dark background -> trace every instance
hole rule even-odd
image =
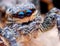
[[[48,4],[40,0],[40,9],[42,14],[44,14],[48,12]],[[55,7],[59,9],[60,9],[60,0],[52,0],[52,2],[54,6]]]

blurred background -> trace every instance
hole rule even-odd
[[[59,10],[60,8],[60,0],[40,0],[40,9],[42,14],[44,14],[48,12],[48,11],[54,7],[58,8]]]

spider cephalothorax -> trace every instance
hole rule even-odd
[[[12,7],[7,7],[7,9],[6,9],[6,14],[5,15],[6,18],[7,18],[5,26],[1,29],[1,35],[9,41],[10,44],[9,44],[10,46],[20,46],[21,44],[18,43],[18,42],[23,43],[27,41],[29,37],[29,40],[32,39],[30,38],[30,35],[31,37],[34,38],[34,37],[32,37],[34,33],[35,34],[35,33],[38,34],[39,31],[44,32],[47,31],[50,27],[54,26],[54,21],[55,20],[53,15],[56,15],[54,14],[52,15],[52,13],[51,14],[46,14],[47,15],[43,23],[41,23],[41,16],[39,14],[38,10],[36,9],[35,5],[32,3],[29,2],[25,4],[25,3],[22,4],[21,5],[16,5]],[[26,36],[28,36],[27,38]],[[24,38],[26,38],[25,40]],[[23,39],[22,41],[21,39]],[[51,26],[51,25],[53,25]],[[22,37],[23,37],[23,38]],[[19,40],[18,39],[19,39]],[[27,39],[27,40],[26,40]],[[18,41],[17,41],[18,40]],[[23,46],[23,45],[22,46]]]
[[[31,3],[29,3],[25,5],[22,5],[20,6],[20,5],[18,5],[10,8],[10,7],[7,7],[6,11],[5,12],[6,12],[5,17],[7,18],[5,26],[3,27],[3,29],[1,30],[3,32],[1,33],[3,37],[5,37],[6,39],[8,39],[9,42],[10,43],[10,46],[19,46],[17,45],[17,41],[16,40],[17,37],[27,34],[28,35],[29,33],[31,33],[32,30],[36,29],[34,28],[34,25],[36,25],[37,22],[35,22],[35,19],[37,15],[37,12],[38,10],[37,11],[35,7],[34,4]],[[28,28],[25,29],[25,27],[27,26]],[[10,21],[11,23],[9,23]],[[17,7],[17,6],[19,6]],[[33,24],[35,24],[33,25]],[[15,26],[15,25],[17,25]],[[25,26],[25,25],[27,25]],[[29,27],[29,26],[31,26]],[[21,28],[21,27],[23,27]],[[24,29],[22,30],[22,29]],[[34,22],[33,21],[34,21]],[[8,23],[7,22],[8,22]],[[33,26],[33,27],[32,27]],[[22,34],[21,33],[22,33]]]
[[[10,8],[8,8],[6,12],[8,14],[6,14],[8,17],[11,16],[12,20],[16,22],[17,23],[22,23],[26,22],[31,21],[36,17],[37,11],[35,6],[33,5],[35,4],[30,3],[26,3],[26,5],[22,4],[24,5],[18,5],[14,7]]]

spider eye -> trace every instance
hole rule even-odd
[[[32,13],[32,11],[28,9],[26,12]]]
[[[32,13],[32,11],[28,9],[29,10],[26,10],[27,17],[28,15],[29,17]]]
[[[18,17],[23,18],[24,16],[24,12],[19,12],[18,15]]]

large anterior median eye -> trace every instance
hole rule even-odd
[[[24,12],[19,12],[18,15],[19,18],[24,18]]]
[[[30,16],[34,13],[35,9],[28,9],[27,11],[26,9],[26,14],[24,15],[29,16]]]
[[[22,19],[26,17],[28,17],[32,15],[34,13],[35,9],[26,9],[28,10],[21,11],[15,14],[13,14],[13,17]]]
[[[29,16],[32,14],[32,10],[28,9],[27,11],[26,9],[26,15]]]

